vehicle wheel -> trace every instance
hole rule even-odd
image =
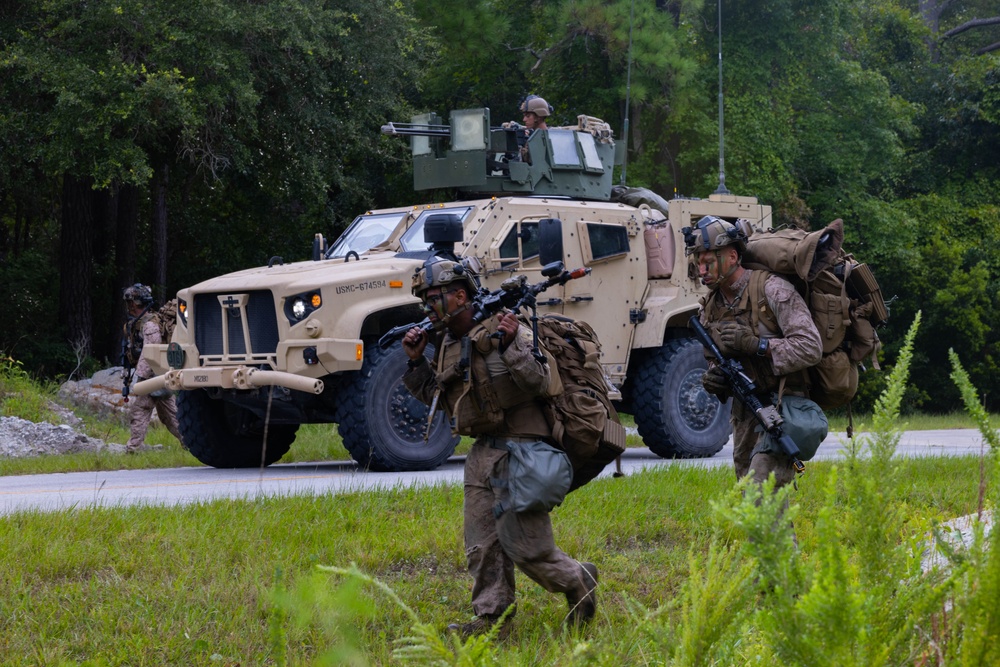
[[[701,377],[707,368],[701,344],[697,340],[684,338],[667,341],[661,348],[652,351],[641,360],[631,392],[635,419],[639,433],[647,447],[656,454],[665,458],[686,458],[709,457],[720,451],[727,441],[731,431],[729,403],[723,404],[713,395],[706,392],[701,383]]]
[[[414,397],[402,383],[401,378],[406,369],[407,356],[398,344],[384,351],[376,345],[367,345],[363,367],[342,387],[339,430],[345,447],[359,465],[374,471],[403,471],[430,470],[436,468],[450,456],[459,442],[459,438],[451,435],[450,428],[442,410],[435,416],[428,439],[424,440],[429,407]],[[424,353],[431,359],[432,349],[429,345]]]
[[[185,447],[201,462],[217,468],[246,468],[272,464],[280,459],[289,449],[296,436],[298,424],[269,424],[266,431],[268,441],[264,442],[265,430],[263,421],[251,412],[222,399],[213,399],[203,390],[179,391],[177,397],[178,423]]]

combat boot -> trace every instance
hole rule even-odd
[[[581,582],[579,587],[565,594],[569,607],[569,612],[566,619],[566,623],[571,626],[581,626],[589,621],[595,616],[597,600],[595,591],[598,581],[598,568],[592,563],[586,562],[581,564]]]
[[[465,623],[452,623],[447,626],[448,631],[456,633],[464,639],[476,635],[487,634],[501,618],[501,614],[485,614],[475,617],[472,621]],[[505,639],[510,633],[510,620],[513,615],[509,615],[503,622],[496,635],[497,639]]]

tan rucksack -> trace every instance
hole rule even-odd
[[[161,343],[169,343],[176,323],[177,315],[177,300],[176,298],[169,301],[152,313],[152,320],[156,322],[160,330],[161,338]]]
[[[600,343],[594,329],[586,322],[555,314],[546,314],[538,317],[538,342],[555,360],[564,391],[547,402],[546,416],[556,442],[568,455],[573,465],[574,473],[571,490],[582,486],[598,475],[605,467],[623,453],[626,447],[625,432],[609,396],[609,385],[600,362]]]
[[[769,271],[780,274],[794,284],[806,301],[823,341],[823,357],[817,365],[809,369],[811,384],[810,397],[824,409],[837,408],[848,404],[857,392],[859,367],[869,357],[874,368],[879,368],[877,354],[882,347],[875,329],[888,320],[888,312],[878,284],[868,266],[857,261],[842,249],[843,237],[843,220],[837,219],[823,229],[813,232],[794,229],[759,231],[749,237],[742,263],[745,268]],[[768,311],[763,317],[773,319],[773,314]]]

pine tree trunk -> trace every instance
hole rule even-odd
[[[89,355],[92,347],[91,275],[92,271],[93,194],[91,178],[80,178],[67,174],[63,178],[59,266],[60,279],[59,318],[65,337],[79,355]]]
[[[137,245],[139,218],[139,189],[133,185],[120,185],[118,192],[118,208],[115,247],[116,278],[115,285],[117,291],[115,297],[118,307],[114,321],[114,337],[116,347],[110,359],[116,360],[120,348],[122,332],[126,318],[125,309],[122,305],[122,291],[136,282]]]
[[[165,300],[167,276],[167,223],[168,219],[167,204],[167,192],[169,168],[165,161],[158,165],[154,174],[152,191],[153,199],[151,231],[154,275],[153,288],[157,302],[161,303]]]

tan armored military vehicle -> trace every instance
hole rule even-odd
[[[727,410],[700,386],[704,352],[686,328],[704,289],[688,269],[681,230],[708,214],[762,228],[770,225],[770,208],[749,197],[713,194],[707,199],[662,199],[647,191],[612,187],[612,170],[623,154],[606,123],[582,115],[575,126],[536,131],[525,142],[523,128],[490,126],[489,109],[453,111],[447,125],[430,115],[383,127],[384,133],[411,135],[415,190],[448,187],[463,193],[462,200],[364,212],[329,248],[317,234],[311,261],[272,264],[211,279],[179,292],[179,318],[170,345],[147,345],[144,354],[159,376],[137,386],[137,394],[165,386],[178,392],[179,422],[186,445],[201,462],[218,467],[247,467],[276,462],[290,449],[300,423],[337,423],[344,445],[359,464],[374,470],[430,470],[445,461],[457,443],[441,413],[428,420],[428,407],[412,398],[400,382],[407,360],[397,342],[382,348],[377,343],[389,330],[424,318],[418,300],[410,294],[411,277],[432,252],[423,232],[428,221],[459,220],[464,231],[453,252],[478,259],[484,288],[496,289],[510,276],[524,273],[531,283],[542,281],[539,254],[539,221],[562,234],[562,260],[567,268],[590,267],[590,274],[538,295],[538,311],[559,313],[589,322],[601,337],[605,375],[621,392],[620,410],[633,415],[644,444],[662,457],[708,457],[723,447],[729,434]]]

